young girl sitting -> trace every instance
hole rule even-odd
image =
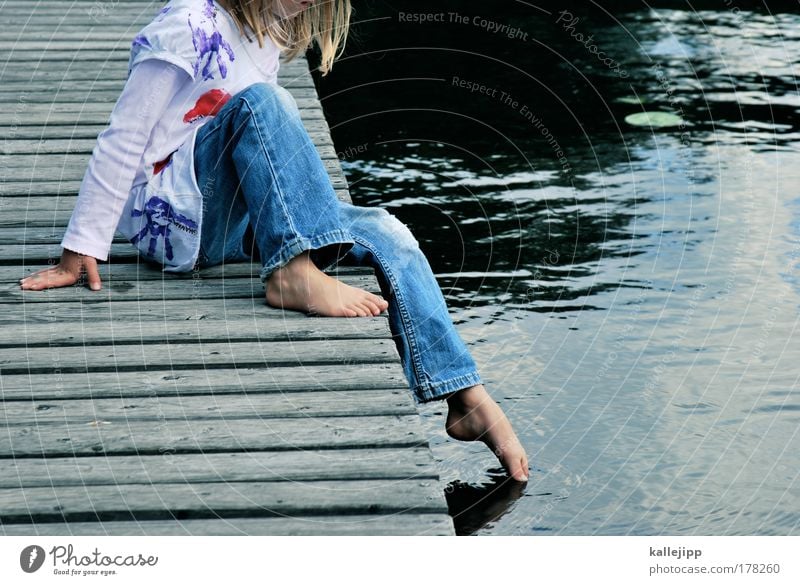
[[[22,289],[34,290],[73,285],[85,271],[91,290],[102,288],[96,260],[106,261],[115,231],[122,233],[146,257],[162,264],[165,271],[187,271],[223,263],[259,260],[268,305],[332,317],[376,316],[387,310],[406,376],[417,401],[448,400],[447,433],[458,440],[486,442],[515,480],[527,481],[527,456],[500,407],[492,400],[481,383],[475,363],[454,328],[440,290],[427,261],[409,229],[383,209],[358,207],[338,201],[326,170],[302,122],[294,98],[276,82],[281,51],[289,60],[316,42],[321,51],[321,74],[326,75],[346,39],[351,9],[349,0],[320,0],[318,6],[307,0],[171,0],[133,40],[127,82],[112,112],[109,125],[98,137],[62,245],[61,263],[20,280]],[[332,264],[374,267],[384,298],[347,285],[321,271]]]

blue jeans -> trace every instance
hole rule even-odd
[[[233,96],[208,123],[199,129],[195,140],[194,161],[198,185],[204,195],[198,268],[233,262],[260,260],[262,282],[297,255],[308,250],[316,265],[323,269],[336,263],[343,266],[368,266],[374,268],[384,297],[389,301],[389,324],[399,350],[407,379],[418,403],[441,399],[455,391],[481,383],[474,360],[453,326],[440,288],[422,251],[408,228],[384,209],[359,207],[337,199],[326,170],[302,122],[295,100],[287,90],[274,84],[256,83]]]

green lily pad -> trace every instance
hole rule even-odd
[[[627,96],[623,97],[620,97],[615,100],[616,103],[635,105],[640,105],[645,103],[643,99],[639,97],[633,96]]]
[[[684,123],[680,116],[666,112],[654,111],[656,112],[642,112],[629,115],[625,117],[625,122],[638,127],[644,127],[661,128],[678,126]]]

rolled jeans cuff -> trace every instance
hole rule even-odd
[[[447,380],[434,382],[430,381],[420,385],[413,389],[414,395],[418,403],[423,403],[443,399],[457,391],[477,385],[482,384],[482,380],[477,372],[471,372],[471,373],[452,378]]]
[[[344,230],[337,229],[309,238],[298,237],[283,245],[279,251],[263,264],[260,274],[260,280],[265,283],[274,271],[286,265],[295,257],[307,251],[312,251],[312,259],[319,268],[323,269],[333,264],[339,260],[351,249],[355,242],[350,235]],[[339,245],[338,253],[314,253],[322,248]]]

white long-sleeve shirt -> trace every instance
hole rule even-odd
[[[163,115],[169,103],[182,86],[191,82],[191,76],[181,68],[167,61],[152,59],[135,65],[110,115],[109,126],[99,134],[80,187],[77,201],[61,244],[64,248],[102,260],[107,260],[112,240],[122,212],[132,188],[148,181],[142,162],[143,154],[154,126]],[[154,80],[158,80],[159,92],[147,91]]]
[[[132,41],[128,80],[112,112],[109,127],[100,134],[88,166],[70,222],[62,242],[62,247],[106,261],[115,231],[120,231],[146,258],[162,263],[167,271],[192,270],[199,252],[203,194],[197,183],[194,165],[194,145],[197,131],[217,114],[230,98],[255,82],[277,83],[280,50],[268,37],[260,48],[251,30],[251,42],[241,36],[231,16],[214,0],[171,0]]]

